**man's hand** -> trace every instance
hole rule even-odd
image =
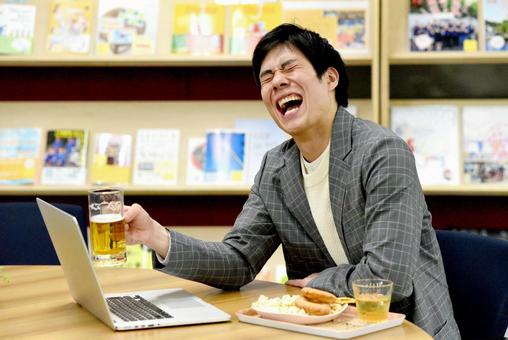
[[[299,279],[289,280],[285,283],[288,285],[302,288],[308,286],[306,285],[320,274],[318,273],[314,273],[310,275],[303,279]]]
[[[169,243],[167,231],[157,221],[153,220],[147,212],[140,205],[135,203],[131,206],[125,206],[124,213],[125,220],[126,244],[143,244],[157,252],[163,259],[167,254],[169,247]]]

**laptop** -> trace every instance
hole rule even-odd
[[[176,288],[122,293],[104,294],[98,281],[86,246],[77,221],[75,217],[36,197],[37,204],[40,210],[64,272],[73,299],[100,320],[114,330],[127,330],[207,323],[230,321],[230,315],[180,288]]]

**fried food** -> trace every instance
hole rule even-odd
[[[337,297],[333,294],[325,291],[313,288],[307,287],[305,287],[301,289],[300,294],[301,296],[305,297],[308,301],[316,303],[327,304],[337,303],[336,302]]]
[[[307,314],[312,315],[318,315],[318,316],[330,314],[331,312],[331,308],[329,304],[323,303],[318,303],[312,302],[308,300],[304,297],[303,296],[299,296],[295,301],[295,305],[300,308],[304,310]]]

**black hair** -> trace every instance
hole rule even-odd
[[[345,65],[338,51],[334,49],[326,39],[321,37],[318,33],[305,29],[297,25],[285,23],[278,26],[263,36],[255,48],[252,59],[254,78],[259,89],[261,87],[259,76],[261,65],[267,54],[274,48],[280,45],[286,45],[295,47],[307,58],[320,78],[330,66],[335,68],[339,74],[339,82],[335,90],[335,97],[338,105],[348,107],[348,96],[347,92],[349,83]]]

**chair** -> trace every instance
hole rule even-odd
[[[455,317],[463,340],[472,339],[502,339],[508,327],[508,241],[493,238],[465,232],[436,230],[436,234],[441,251]]]
[[[0,203],[0,265],[58,265],[59,261],[38,207],[35,202],[10,202],[8,203]],[[86,244],[87,242],[87,230],[84,212],[81,206],[72,204],[54,204],[59,208],[76,217]]]

